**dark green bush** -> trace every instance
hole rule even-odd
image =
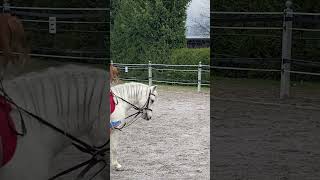
[[[177,49],[173,50],[171,56],[170,60],[170,64],[189,65],[187,64],[198,65],[201,60],[202,64],[210,65],[210,49],[208,48],[200,48],[196,49],[184,48],[180,48],[182,49]]]
[[[197,67],[169,67],[157,66],[152,69],[153,80],[162,81],[178,82],[191,83],[197,83],[198,77]],[[176,65],[198,65],[201,60],[203,65],[209,65],[210,55],[210,48],[192,49],[182,48],[184,49],[174,49],[171,55],[167,61],[167,64]],[[123,71],[121,73],[122,78],[133,78],[139,80],[147,80],[148,78],[147,66],[145,70],[133,70],[135,69],[129,70],[128,74]],[[202,72],[202,79],[203,83],[209,83],[209,72]],[[195,70],[194,72],[192,71],[185,72],[180,70]],[[162,62],[153,61],[152,63],[157,64]],[[168,70],[169,69],[174,69],[178,71]],[[204,68],[207,70],[209,68]]]

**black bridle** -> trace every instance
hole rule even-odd
[[[127,127],[131,125],[136,121],[138,120],[140,116],[138,115],[142,115],[145,111],[151,111],[152,113],[152,109],[149,108],[150,103],[150,99],[151,95],[156,96],[156,95],[151,92],[151,89],[149,92],[148,98],[144,105],[141,107],[139,107],[131,103],[119,96],[118,96],[112,92],[111,92],[116,99],[120,99],[131,106],[136,110],[136,112],[130,115],[123,119],[125,120],[130,118],[133,117],[133,119],[129,122],[124,122],[124,124],[120,127],[113,127],[113,129],[116,129],[121,131],[124,127]],[[116,105],[117,103],[118,105],[118,100],[117,101]]]
[[[76,170],[82,167],[86,166],[79,174],[76,180],[84,178],[85,174],[98,164],[103,163],[102,168],[97,171],[90,179],[90,180],[102,172],[106,168],[108,163],[105,161],[104,157],[106,153],[110,151],[109,145],[110,139],[106,141],[107,142],[100,146],[92,146],[85,142],[75,137],[69,133],[63,130],[52,124],[40,117],[30,112],[16,104],[9,96],[4,89],[3,83],[3,79],[0,79],[0,91],[7,102],[11,104],[16,107],[19,113],[20,117],[22,132],[20,133],[15,130],[9,122],[9,126],[15,134],[22,137],[26,135],[27,131],[25,123],[22,115],[22,111],[35,119],[40,123],[50,128],[71,140],[73,145],[79,150],[84,153],[90,154],[91,158],[86,161],[76,165],[64,171],[63,171],[52,177],[48,180],[53,180]]]

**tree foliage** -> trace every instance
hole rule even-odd
[[[111,45],[112,59],[117,62],[132,63],[145,63],[149,61],[160,63],[166,63],[170,57],[171,49],[185,47],[186,41],[185,36],[186,26],[185,28],[186,14],[186,10],[189,0],[118,0],[113,2],[112,7],[112,14],[111,19],[113,19],[111,31]]]

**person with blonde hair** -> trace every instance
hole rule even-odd
[[[118,68],[114,66],[113,66],[111,63],[109,67],[110,77],[110,81],[111,85],[113,83],[117,83],[118,81],[119,72]]]
[[[116,82],[117,82],[119,74],[118,68],[113,66],[112,64],[109,65],[109,69],[110,85],[111,85]],[[110,91],[109,95],[110,101],[110,114],[112,114],[114,112],[115,108],[115,103],[113,98],[113,94],[111,90]]]

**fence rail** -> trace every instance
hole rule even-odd
[[[106,12],[110,10],[110,8],[72,8],[58,7],[60,8],[52,7],[29,7],[11,6],[9,2],[4,1],[2,6],[0,8],[3,12],[8,12],[20,17],[20,20],[25,24],[31,24],[35,23],[48,24],[47,28],[34,28],[33,26],[24,28],[27,31],[35,31],[42,32],[47,31],[49,36],[49,34],[54,35],[63,32],[92,33],[99,34],[110,32],[104,27],[111,22],[107,22],[105,17],[101,17],[96,13],[106,11]],[[97,64],[106,64],[109,59],[106,55],[97,53],[88,53],[84,51],[78,50],[75,49],[69,52],[64,52],[64,50],[55,49],[57,52],[37,51],[34,47],[29,55],[35,57],[49,58],[53,58],[58,61],[64,61],[66,60],[75,62]],[[102,25],[100,29],[95,30],[74,28],[74,29],[64,27],[66,24],[73,25],[87,25],[82,27],[88,27],[91,25]],[[52,36],[52,39],[55,40],[55,36]],[[57,26],[61,23],[61,27]],[[14,52],[14,54],[20,54],[15,52]],[[2,53],[0,50],[0,54]]]
[[[198,65],[183,65],[161,64],[153,64],[150,62],[147,64],[130,64],[114,63],[111,61],[112,65],[119,68],[120,70],[124,70],[124,74],[130,72],[128,71],[137,70],[147,70],[148,72],[148,76],[144,79],[139,79],[130,77],[126,78],[120,78],[120,80],[135,81],[137,81],[148,82],[151,86],[154,82],[159,83],[175,84],[184,85],[197,85],[197,91],[201,93],[201,87],[206,86],[210,86],[210,81],[203,80],[203,74],[207,73],[208,75],[210,72],[210,65],[202,65],[200,61]],[[190,80],[181,80],[179,81],[170,79],[170,80],[159,79],[155,79],[153,75],[154,70],[155,71],[171,71],[185,73],[194,73],[194,75],[197,75],[197,80],[194,81]],[[171,68],[166,68],[169,67]]]
[[[216,14],[233,15],[284,15],[284,12],[234,12],[228,11],[230,12],[224,11],[212,11],[211,14]],[[320,15],[320,13],[314,13],[298,12],[287,12],[287,14],[300,15],[318,16]]]
[[[103,58],[95,57],[77,56],[59,55],[55,55],[32,53],[27,54],[32,57],[47,58],[55,58],[56,61],[59,61],[68,59],[70,61],[80,62],[82,63],[99,64],[107,64],[107,62],[109,59],[110,58],[102,57]],[[12,54],[16,55],[20,55],[22,53],[13,52]],[[4,52],[0,51],[0,55]],[[82,61],[79,61],[80,60]]]
[[[316,62],[301,60],[297,60],[291,57],[292,42],[293,38],[292,37],[293,31],[316,32],[320,32],[319,26],[312,26],[315,28],[296,27],[292,27],[294,26],[293,22],[298,22],[299,25],[300,22],[312,24],[320,24],[320,13],[293,12],[292,5],[291,1],[287,1],[285,5],[286,7],[283,12],[232,12],[212,11],[211,13],[214,17],[213,21],[217,20],[214,26],[209,26],[213,29],[245,30],[277,30],[282,31],[282,36],[278,36],[270,35],[264,37],[281,38],[282,52],[281,58],[279,58],[279,63],[281,63],[281,67],[273,69],[253,68],[241,67],[219,66],[215,64],[219,58],[213,58],[213,63],[216,65],[209,68],[214,69],[232,70],[243,71],[249,71],[272,72],[279,73],[281,74],[280,97],[282,99],[290,96],[290,74],[296,74],[316,76],[320,76],[320,72],[311,72],[291,70],[291,64],[295,65],[300,64],[304,65],[308,64],[309,66],[314,65],[313,67],[320,67],[313,64],[320,63]],[[238,22],[246,23],[253,22],[264,22],[264,27],[240,26],[221,26],[217,25],[217,22],[227,22],[231,23]],[[265,19],[268,22],[277,22],[281,19],[282,24],[277,27],[273,24],[273,27],[269,27],[265,25]],[[248,63],[249,58],[243,62],[244,61],[239,61],[235,58],[223,58],[222,61],[238,61],[239,63]],[[224,32],[219,35],[234,35],[241,36],[241,33],[231,34],[227,34]],[[212,36],[218,35],[215,30]],[[312,40],[317,40],[317,38],[308,38]],[[258,37],[263,36],[259,34]],[[256,15],[253,18],[252,15]],[[243,34],[247,36],[249,34]],[[243,58],[237,58],[239,59],[245,59]]]
[[[109,8],[60,8],[44,7],[22,7],[14,6],[6,5],[8,6],[3,5],[5,6],[0,6],[0,8],[18,9],[29,10],[46,10],[63,11],[107,11],[111,9]]]
[[[110,22],[93,21],[56,21],[56,23],[67,24],[109,24]],[[21,21],[25,22],[40,23],[49,23],[49,20],[33,20],[25,19],[21,19]]]

